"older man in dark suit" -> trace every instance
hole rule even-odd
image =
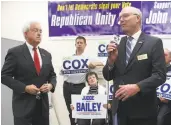
[[[49,125],[49,108],[48,93],[49,91],[54,92],[56,84],[56,75],[53,68],[51,54],[44,49],[37,47],[41,41],[42,33],[41,25],[37,22],[30,22],[24,27],[23,31],[26,42],[22,45],[9,49],[7,54],[5,60],[1,73],[1,82],[13,90],[13,98],[12,103],[14,119],[14,125]]]
[[[117,111],[118,121],[119,125],[157,125],[157,105],[156,88],[160,85],[165,82],[166,76],[166,72],[164,54],[162,40],[158,38],[147,35],[141,32],[141,23],[142,15],[140,10],[134,7],[127,7],[123,8],[119,16],[119,22],[123,31],[127,35],[122,38],[118,46],[114,43],[109,43],[107,50],[109,54],[108,58],[107,63],[103,69],[103,74],[106,80],[114,80],[114,89],[115,87],[113,102],[113,116]]]

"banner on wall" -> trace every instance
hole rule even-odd
[[[121,34],[120,26],[118,24],[118,19],[119,13],[122,9],[123,8],[127,6],[134,6],[138,8],[142,7],[141,6],[141,2],[139,1],[124,2],[116,1],[73,1],[69,2],[49,2],[48,5],[48,10],[49,30],[49,35],[50,37],[61,36],[84,35],[106,35]]]
[[[121,1],[73,1],[69,2],[48,2],[48,11],[49,33],[49,37],[64,36],[87,35],[110,35],[117,34],[121,35],[123,34],[118,23],[118,19],[119,13],[122,9],[123,8],[129,6],[133,6],[140,9],[142,12],[142,18],[143,16],[142,25],[142,29],[145,33],[156,34],[171,34],[171,15],[170,11],[171,7],[171,2],[167,1],[143,1],[145,2],[137,1],[129,1],[125,2]]]
[[[153,35],[160,34],[171,34],[171,1],[146,1],[142,2],[142,8],[141,6],[143,20],[142,27],[143,27],[143,31],[148,34],[155,34]]]

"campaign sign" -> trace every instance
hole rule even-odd
[[[108,93],[109,91],[108,100],[112,100],[113,99],[113,95],[114,89],[113,80],[109,81],[109,83],[107,81],[107,85],[108,83],[109,85],[110,86],[106,85],[107,86],[109,87],[108,90],[107,89]]]
[[[158,87],[156,91],[157,91],[157,97],[161,97],[166,99],[171,100],[171,77],[167,77],[166,82],[160,86]]]
[[[106,42],[98,42],[98,52],[97,56],[100,57],[108,57],[107,48],[108,43]]]
[[[72,104],[74,108],[72,111],[72,114],[73,118],[90,119],[101,119],[106,118],[106,114],[107,110],[102,106],[105,104],[107,104],[107,96],[105,95],[73,95],[71,96],[72,100]]]
[[[121,37],[119,35],[115,35],[112,40],[111,40],[107,42],[98,42],[98,52],[97,56],[100,57],[108,57],[107,49],[107,45],[110,43],[108,42],[113,43],[114,43],[118,45],[120,41]]]
[[[86,57],[77,56],[73,56],[71,57],[67,57],[63,59],[63,68],[62,70],[63,74],[74,74],[83,73],[87,73],[88,71],[88,63],[89,59]]]

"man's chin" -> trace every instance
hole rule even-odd
[[[122,28],[122,30],[125,34],[128,30],[126,28]]]
[[[42,41],[40,40],[35,41],[38,43],[39,43]]]
[[[129,33],[129,30],[127,29],[122,29],[123,33],[125,34]]]

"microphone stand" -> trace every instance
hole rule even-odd
[[[105,121],[105,125],[109,125],[109,117],[110,114],[108,112],[109,108],[108,105],[109,91],[109,81],[107,83],[106,95],[107,93],[107,110],[106,108],[107,112]],[[117,35],[114,37],[114,41],[111,41],[112,44],[113,42],[117,44],[118,46],[119,44],[119,39],[120,41],[119,35]],[[109,75],[110,71],[108,72],[108,76],[107,76],[109,80]],[[111,118],[110,120],[112,120],[112,124],[113,124],[113,120]],[[109,54],[108,56],[110,56]],[[112,106],[111,105],[111,107],[112,107]],[[112,117],[113,119],[113,116]]]
[[[109,90],[109,82],[108,80],[107,84],[106,88],[107,87],[106,91],[107,97],[107,106],[106,110],[107,110],[105,122],[105,125],[109,125],[109,115],[108,111],[109,109],[108,104]],[[109,72],[108,74],[108,79],[109,77]]]

